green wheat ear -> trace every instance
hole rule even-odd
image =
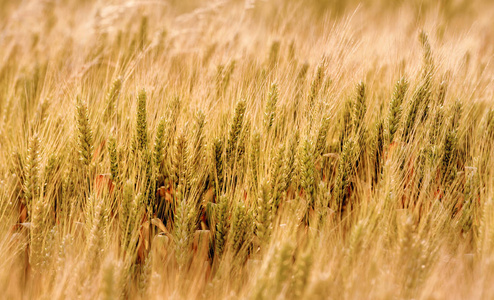
[[[285,157],[284,168],[283,172],[284,180],[283,178],[284,186],[284,191],[288,190],[294,180],[294,177],[296,173],[296,163],[297,151],[299,144],[299,130],[296,128],[290,140],[288,149],[287,154]]]
[[[101,250],[103,246],[104,229],[107,219],[105,215],[104,203],[99,199],[95,199],[94,194],[88,199],[88,203],[93,201],[93,211],[91,211],[91,222],[89,222],[89,233],[85,259],[90,265],[89,270],[92,271],[96,269],[101,259]]]
[[[462,103],[458,100],[456,100],[452,108],[450,121],[444,140],[442,152],[443,155],[442,160],[442,170],[443,180],[445,184],[450,183],[454,178],[456,174],[456,170],[458,155],[458,133],[459,123],[462,113]]]
[[[134,227],[135,220],[137,213],[136,209],[136,205],[134,197],[134,185],[132,181],[128,181],[123,185],[122,200],[119,212],[120,239],[121,249],[127,249],[132,243],[132,238]]]
[[[404,77],[396,83],[395,88],[390,105],[389,109],[387,122],[388,128],[388,134],[389,142],[392,143],[399,126],[401,118],[402,112],[402,107],[405,96],[409,86],[408,82]]]
[[[258,190],[258,185],[260,157],[261,141],[261,137],[260,133],[256,131],[257,132],[254,132],[251,144],[250,156],[250,160],[249,165],[250,165],[252,186],[253,186],[254,190]]]
[[[276,154],[273,158],[271,163],[272,167],[270,177],[271,191],[271,195],[273,206],[274,213],[276,212],[280,204],[281,199],[285,184],[283,181],[284,179],[283,173],[284,167],[284,159],[285,147],[282,143],[278,148]]]
[[[315,101],[318,95],[323,82],[325,74],[324,73],[324,59],[318,66],[315,76],[311,83],[310,87],[310,91],[308,97],[308,106],[307,110],[309,114],[311,114],[315,104]]]
[[[343,210],[346,206],[348,201],[349,193],[349,189],[351,181],[351,177],[353,173],[353,169],[355,162],[355,143],[353,139],[348,139],[343,146],[343,150],[339,158],[337,174],[333,196],[335,200],[336,209],[339,211]]]
[[[295,264],[294,269],[293,275],[290,288],[291,293],[294,295],[294,299],[302,299],[307,288],[307,284],[309,280],[310,273],[313,263],[313,258],[312,251],[308,250],[300,254],[297,259]]]
[[[293,266],[293,255],[295,248],[292,241],[288,240],[283,244],[277,253],[276,264],[275,279],[274,277],[273,287],[276,295],[280,292],[283,287],[284,283],[291,277]]]
[[[41,197],[36,198],[32,199],[33,201],[31,206],[32,208],[30,219],[31,223],[30,231],[31,235],[30,246],[30,253],[29,262],[34,270],[38,271],[42,266],[44,260],[43,253],[45,250],[43,247],[43,243],[46,238],[46,234],[45,230],[50,226],[47,220],[48,218],[46,217],[49,212],[49,207],[48,202],[45,198]]]
[[[174,234],[176,259],[180,269],[186,266],[191,258],[190,247],[192,243],[193,235],[196,223],[197,213],[194,201],[188,201],[182,197],[181,193],[177,198],[177,209],[176,209],[173,234]],[[178,190],[182,189],[179,185]]]
[[[423,75],[424,77],[431,76],[431,74],[433,70],[434,65],[432,55],[431,45],[430,45],[427,33],[423,31],[421,31],[419,35],[419,40],[422,46],[423,50],[423,62],[424,66],[423,71]]]
[[[218,195],[223,189],[224,173],[224,142],[220,137],[216,137],[213,142],[212,152],[213,162],[213,178],[215,178],[216,185],[215,188]]]
[[[189,181],[188,174],[189,176],[188,169],[189,165],[188,164],[189,156],[188,145],[188,141],[185,132],[182,132],[177,138],[175,144],[173,159],[173,179],[176,184],[180,185],[184,190],[188,188]]]
[[[353,109],[353,118],[354,126],[353,124],[354,129],[358,131],[363,125],[363,122],[365,114],[367,109],[366,104],[366,100],[365,85],[363,82],[359,82],[356,87],[356,96]]]
[[[415,128],[416,121],[420,116],[421,109],[423,110],[422,119],[426,118],[428,111],[428,105],[430,100],[432,79],[429,77],[423,79],[421,85],[417,89],[413,95],[408,113],[404,123],[403,132],[403,137],[404,141],[409,142],[412,134]]]
[[[216,221],[215,230],[215,256],[221,257],[223,253],[225,248],[229,225],[227,222],[228,216],[228,206],[229,202],[227,196],[221,196],[218,203],[216,207],[215,216]]]
[[[328,133],[331,120],[332,119],[328,116],[324,116],[322,120],[321,124],[319,128],[316,141],[315,152],[314,152],[316,156],[319,156],[323,154],[326,148],[326,144],[327,138]]]
[[[257,200],[255,214],[255,232],[261,244],[268,242],[271,230],[272,210],[273,205],[269,196],[269,186],[268,182],[264,181],[261,184],[259,196]]]
[[[232,219],[231,232],[233,235],[231,242],[234,254],[237,256],[242,249],[246,249],[246,245],[250,236],[252,232],[252,221],[246,207],[242,202],[238,202],[235,207]],[[243,259],[239,260],[243,262]]]
[[[146,169],[145,176],[145,182],[147,190],[146,193],[147,202],[146,203],[146,208],[148,215],[149,220],[152,218],[154,210],[155,205],[156,179],[153,156],[151,150],[146,150],[143,154],[143,161]]]
[[[243,177],[243,172],[245,167],[248,167],[248,163],[244,158],[249,140],[250,136],[251,125],[250,120],[247,120],[244,125],[238,142],[237,149],[235,157],[235,163],[236,175],[241,175],[239,176]]]
[[[193,157],[191,162],[192,164],[191,170],[197,174],[200,169],[204,155],[204,144],[205,144],[204,140],[205,138],[204,134],[206,123],[206,116],[200,109],[195,116],[195,122],[194,135],[192,143],[193,150],[192,153]]]
[[[272,83],[268,96],[268,99],[266,105],[264,119],[264,125],[266,129],[267,132],[269,132],[274,122],[276,115],[276,107],[278,99],[278,88],[276,83]]]
[[[146,97],[147,99],[146,93],[143,88],[139,93],[137,99],[136,125],[136,130],[134,138],[133,147],[133,151],[141,151],[147,149],[148,137],[147,132],[147,128]]]
[[[89,120],[89,116],[87,106],[78,96],[77,101],[77,118],[78,140],[78,144],[79,158],[84,166],[89,167],[92,159],[93,153],[93,136]]]
[[[452,115],[451,119],[450,128],[453,130],[458,130],[460,122],[461,116],[462,116],[463,108],[462,102],[458,99],[457,99],[454,104],[452,110]]]
[[[108,151],[110,162],[110,168],[112,180],[115,182],[118,182],[120,177],[119,170],[118,153],[117,155],[116,139],[112,136],[111,136],[108,141]]]
[[[236,152],[240,136],[242,130],[244,117],[246,109],[246,104],[245,100],[240,100],[237,104],[235,108],[233,120],[232,120],[227,142],[226,149],[226,162],[229,168],[233,168],[234,160]]]
[[[414,131],[417,118],[422,122],[426,120],[428,116],[429,105],[431,100],[433,80],[434,66],[432,58],[432,53],[427,34],[420,32],[419,39],[424,52],[424,60],[422,68],[422,76],[420,84],[413,94],[407,116],[404,123],[403,134],[403,139],[405,142],[409,142],[412,136],[413,131]]]
[[[462,228],[463,231],[470,231],[475,225],[475,221],[479,204],[476,200],[479,196],[479,179],[478,170],[477,170],[468,174],[466,179],[465,188],[463,192],[464,196],[464,200],[460,217],[459,224]]]
[[[442,165],[442,171],[443,179],[446,184],[451,182],[455,175],[456,166],[455,165],[458,139],[457,134],[455,129],[454,129],[447,132],[444,139],[443,148],[442,154],[443,152]]]
[[[308,208],[314,208],[315,202],[315,193],[316,173],[314,155],[314,146],[307,136],[303,141],[300,148],[299,153],[299,165],[298,180],[300,181],[300,185],[304,192],[307,202]]]
[[[56,187],[60,187],[60,182],[57,182],[57,177],[55,176],[57,172],[61,170],[61,157],[56,154],[57,153],[52,153],[48,158],[48,160],[43,171],[43,177],[44,179],[42,183],[43,185],[43,191],[45,196],[50,189],[56,190],[56,192],[55,201],[60,200],[60,190]]]
[[[437,97],[437,104],[441,106],[445,104],[444,103],[446,96],[448,85],[446,81],[442,81],[440,84]]]
[[[118,77],[118,78],[114,80],[108,93],[106,97],[106,103],[105,116],[108,120],[112,118],[114,115],[116,111],[117,106],[117,102],[119,98],[122,86],[122,77]]]
[[[342,150],[345,142],[346,142],[351,135],[353,128],[352,117],[353,105],[351,100],[347,100],[345,103],[344,108],[342,114],[342,129],[341,129],[339,141],[340,141],[340,150]]]
[[[435,145],[437,144],[441,134],[441,130],[443,125],[444,125],[444,110],[443,106],[440,106],[436,108],[436,109],[430,132],[429,133],[429,141],[431,145]]]
[[[382,160],[383,160],[384,144],[385,140],[384,135],[384,123],[381,119],[375,125],[373,141],[372,146],[372,157],[374,164],[374,172],[373,181],[375,185],[378,181],[382,172],[383,163]]]

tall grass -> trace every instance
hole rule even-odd
[[[494,6],[488,1],[321,1],[123,1],[0,1],[0,288],[5,299],[135,299],[147,298],[350,299],[488,299],[494,297],[494,182],[493,178],[494,120],[491,16]]]

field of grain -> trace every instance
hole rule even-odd
[[[487,0],[375,0],[259,0],[150,0],[146,1],[114,0],[0,0],[0,299],[494,299],[494,68],[491,62],[494,52],[494,3]]]

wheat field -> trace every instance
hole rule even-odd
[[[146,1],[114,0],[0,0],[0,283],[1,299],[494,299],[494,66],[494,3],[487,0],[394,1],[252,0],[150,0]]]

